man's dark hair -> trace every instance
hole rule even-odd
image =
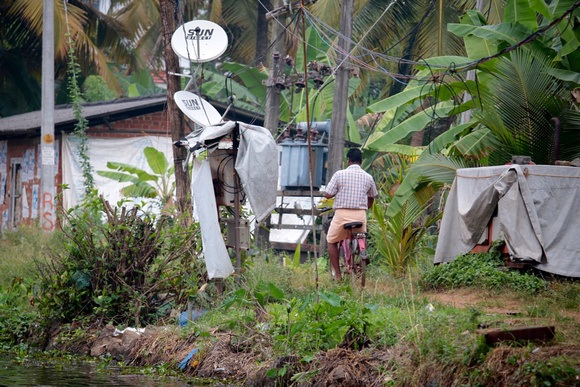
[[[352,163],[361,164],[362,162],[362,154],[360,150],[356,148],[351,148],[347,153],[347,157]]]

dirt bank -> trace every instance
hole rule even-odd
[[[58,349],[91,356],[109,355],[130,365],[141,366],[171,365],[177,369],[181,363],[184,375],[243,385],[265,386],[284,385],[342,386],[399,385],[451,385],[459,383],[505,386],[529,384],[541,377],[556,381],[555,385],[575,385],[556,383],[566,371],[566,366],[553,359],[576,359],[571,371],[580,374],[580,346],[576,340],[561,339],[573,335],[580,320],[578,310],[564,312],[562,319],[548,321],[561,337],[551,342],[505,343],[494,347],[480,346],[465,349],[466,355],[461,362],[443,364],[436,358],[418,356],[423,349],[408,343],[380,349],[368,347],[356,351],[347,341],[337,348],[315,354],[311,359],[303,359],[297,356],[276,357],[268,337],[257,334],[251,337],[241,337],[231,332],[215,329],[209,332],[209,337],[202,338],[194,333],[184,336],[183,329],[175,326],[161,327],[148,327],[142,332],[127,330],[121,333],[113,326],[87,328],[73,325],[54,328],[50,334],[48,349]],[[517,300],[496,295],[490,297],[483,292],[459,290],[444,292],[429,292],[421,294],[439,308],[448,305],[461,308],[477,308],[487,315],[489,321],[515,326],[545,324],[544,320],[529,314],[530,306]],[[460,334],[481,337],[486,329]],[[74,334],[80,329],[84,334]]]

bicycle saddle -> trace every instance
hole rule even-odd
[[[362,222],[351,222],[343,225],[344,229],[353,229],[360,228],[364,225],[363,224]]]

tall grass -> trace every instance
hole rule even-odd
[[[0,288],[10,285],[16,279],[32,280],[37,272],[35,260],[44,258],[58,232],[51,233],[47,233],[35,226],[22,226],[19,230],[4,231],[0,237],[1,241],[0,256]]]

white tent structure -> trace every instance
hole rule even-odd
[[[503,166],[458,169],[445,208],[435,256],[435,263],[449,262],[459,256],[467,253],[478,243],[494,212],[497,208],[499,228],[513,260],[528,262],[538,269],[547,272],[565,276],[580,277],[580,168],[560,166],[534,165],[507,165]]]

